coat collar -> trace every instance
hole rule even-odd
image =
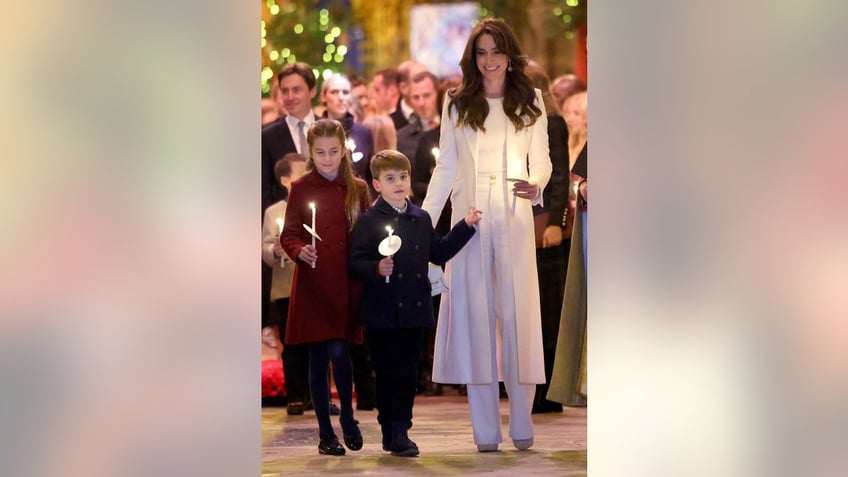
[[[405,214],[399,214],[392,205],[385,201],[380,195],[374,205],[375,209],[379,212],[386,215],[396,216],[401,215],[419,217],[423,217],[422,209],[414,204],[407,198],[406,200],[407,204],[407,208]]]
[[[317,185],[327,185],[335,183],[335,184],[346,185],[346,182],[344,178],[341,174],[338,174],[333,180],[329,180],[320,175],[316,168],[314,169],[306,175],[301,178],[301,180],[307,181],[312,184]]]

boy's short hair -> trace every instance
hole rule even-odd
[[[391,169],[404,171],[411,174],[411,162],[404,154],[396,150],[390,149],[386,149],[378,152],[373,156],[370,162],[370,168],[373,178],[378,179],[380,172]]]
[[[274,172],[276,181],[279,182],[281,177],[289,177],[292,171],[291,166],[291,162],[306,162],[307,160],[303,154],[297,153],[286,153],[281,159],[277,160],[274,166]]]

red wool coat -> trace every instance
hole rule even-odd
[[[314,170],[292,184],[287,207],[284,227],[280,240],[286,254],[296,262],[286,330],[286,344],[296,344],[318,342],[339,338],[358,341],[362,338],[356,323],[356,313],[361,295],[361,283],[350,279],[347,268],[347,262],[350,234],[350,225],[345,213],[344,201],[347,185],[343,177],[339,176],[332,180],[327,180]],[[316,240],[317,260],[315,269],[297,258],[302,248],[311,243],[311,235],[304,229],[303,224],[311,225],[312,213],[309,205],[313,201],[316,206],[316,231],[322,240]],[[357,178],[360,190],[360,208],[363,212],[368,206],[368,191],[365,182]]]

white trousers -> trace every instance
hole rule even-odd
[[[499,395],[498,368],[500,367],[509,399],[509,436],[513,439],[527,439],[533,437],[531,410],[536,388],[535,384],[518,384],[518,356],[516,332],[516,314],[509,241],[509,215],[511,211],[511,184],[505,183],[503,173],[479,173],[477,180],[477,208],[483,211],[483,218],[479,224],[480,243],[483,259],[483,279],[486,283],[488,309],[485,317],[489,322],[489,336],[492,352],[490,356],[479,359],[489,359],[494,380],[487,384],[467,384],[468,397],[475,444],[496,444],[503,441],[499,405]]]

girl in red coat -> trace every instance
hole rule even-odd
[[[346,138],[342,125],[335,120],[323,119],[313,123],[307,134],[309,153],[306,175],[293,183],[289,197],[284,228],[280,240],[287,255],[296,261],[286,332],[286,344],[308,344],[310,361],[309,370],[310,392],[319,426],[319,454],[344,455],[346,450],[341,446],[330,421],[328,371],[331,360],[341,407],[340,419],[345,445],[351,450],[360,450],[363,443],[361,434],[353,415],[352,398],[352,368],[348,344],[356,335],[355,306],[361,292],[361,284],[354,283],[348,278],[347,261],[350,233],[357,218],[369,205],[368,189],[364,181],[354,177],[352,162],[345,146]],[[314,239],[304,225],[313,228],[318,238]]]

